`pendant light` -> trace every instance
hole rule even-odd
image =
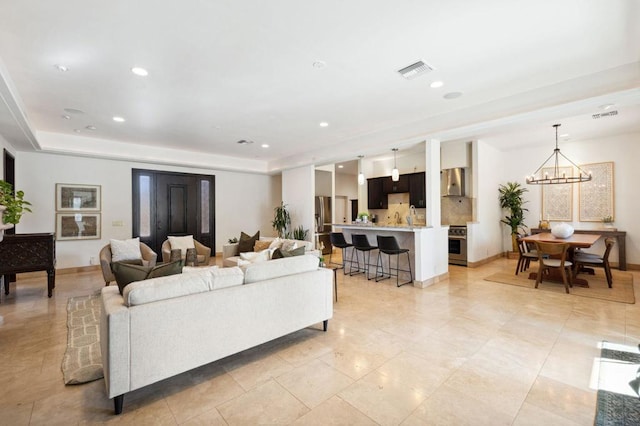
[[[391,178],[392,176],[392,181],[396,182],[399,181],[399,172],[397,168],[396,161],[396,154],[398,150],[397,148],[393,148],[392,150],[394,153],[394,167],[392,171]]]
[[[556,131],[556,146],[553,152],[533,174],[526,177],[526,184],[533,184],[544,185],[555,184],[577,183],[590,181],[592,178],[591,172],[586,172],[564,155],[560,151],[558,147],[558,128],[561,124],[554,124],[553,126]],[[560,155],[578,170],[578,176],[566,176],[566,174],[560,172],[559,159]],[[542,173],[542,170],[551,158],[555,158],[548,168],[552,168],[553,172],[551,177],[548,172]],[[540,170],[540,175],[537,174]]]
[[[365,181],[365,177],[363,172],[362,169],[362,158],[364,157],[363,155],[359,155],[358,158],[358,168],[359,172],[358,177],[358,185],[364,185]]]

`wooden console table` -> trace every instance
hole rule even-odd
[[[39,271],[47,271],[48,293],[48,297],[52,297],[52,292],[55,287],[55,233],[35,233],[33,234],[23,234],[5,235],[3,241],[0,242],[0,276],[4,275],[5,294],[9,294],[9,274]]]
[[[618,253],[618,269],[623,271],[627,269],[626,262],[626,231],[618,231],[603,229],[593,229],[591,230],[575,230],[574,233],[577,234],[599,234],[605,238],[609,237],[613,237],[617,239]],[[549,229],[532,228],[531,230],[532,234],[544,233],[545,232],[550,232]]]

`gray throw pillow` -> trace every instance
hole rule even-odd
[[[273,253],[271,258],[274,259],[289,257],[296,256],[304,255],[305,251],[305,247],[300,247],[293,250],[289,251],[278,249],[276,249]]]
[[[242,231],[239,241],[238,250],[239,253],[250,252],[254,251],[254,247],[255,243],[260,237],[260,230],[254,236],[250,236]]]
[[[118,285],[120,294],[122,295],[125,287],[130,283],[147,279],[183,273],[182,272],[183,264],[182,260],[172,262],[159,264],[153,267],[134,265],[123,262],[114,262],[112,265],[112,269]]]

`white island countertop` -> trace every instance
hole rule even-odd
[[[339,228],[352,229],[356,229],[378,231],[387,231],[410,232],[414,232],[424,230],[431,228],[426,226],[419,226],[397,225],[384,225],[371,223],[351,224],[344,224],[332,224],[332,226]]]

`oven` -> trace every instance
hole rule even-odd
[[[450,225],[448,233],[448,263],[456,265],[467,266],[467,227],[463,225]]]

